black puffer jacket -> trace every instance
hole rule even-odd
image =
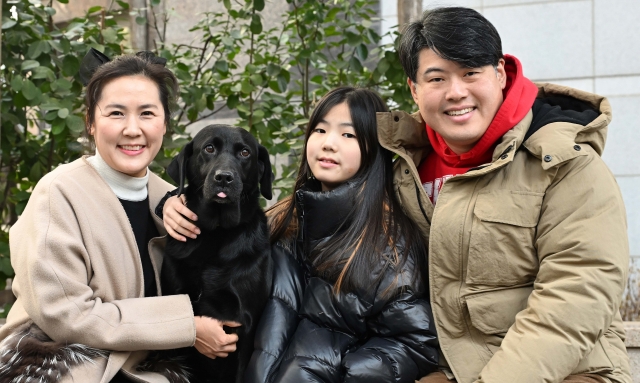
[[[396,279],[396,271],[388,269],[378,285],[367,291],[334,295],[331,283],[313,274],[305,257],[319,242],[334,234],[353,204],[353,187],[346,184],[330,192],[314,192],[303,188],[297,192],[300,229],[298,240],[288,244],[278,243],[272,249],[275,267],[271,301],[267,305],[257,331],[254,353],[245,376],[246,383],[270,382],[287,383],[314,382],[360,382],[364,383],[413,382],[437,367],[437,342],[429,304],[424,295],[426,288],[423,281],[410,281],[416,258],[425,254],[410,254],[398,279],[397,294],[384,298],[382,292]],[[372,270],[373,279],[376,272]]]

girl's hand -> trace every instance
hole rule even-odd
[[[242,325],[235,322],[221,322],[213,318],[201,316],[195,316],[196,333],[196,339],[194,347],[202,354],[212,359],[219,357],[223,358],[228,356],[228,354],[236,350],[236,343],[238,340],[238,334],[226,334],[222,326],[234,327],[238,327]]]
[[[170,236],[177,240],[185,242],[187,237],[194,239],[201,233],[198,227],[188,220],[195,221],[197,220],[197,215],[195,214],[185,206],[186,200],[185,196],[182,195],[178,198],[177,196],[173,196],[167,199],[163,208],[163,220],[164,226]]]

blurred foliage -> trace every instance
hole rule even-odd
[[[0,70],[0,84],[2,88],[0,158],[0,289],[13,273],[9,260],[8,231],[26,205],[32,189],[42,176],[60,164],[71,162],[87,151],[88,146],[84,131],[83,87],[78,76],[79,62],[91,46],[111,57],[132,51],[124,45],[127,37],[121,21],[133,16],[139,25],[148,24],[156,33],[155,53],[168,59],[167,66],[174,71],[180,82],[177,110],[165,137],[163,147],[150,168],[167,179],[164,169],[190,137],[185,132],[190,125],[226,110],[236,111],[239,125],[255,135],[283,165],[274,184],[280,198],[290,194],[302,145],[301,136],[316,101],[329,90],[342,84],[374,88],[386,99],[390,107],[409,111],[415,108],[396,53],[392,46],[380,46],[381,37],[375,29],[377,2],[369,0],[287,0],[289,7],[277,27],[265,30],[261,13],[265,6],[265,0],[220,0],[225,11],[205,13],[190,31],[202,36],[195,44],[168,45],[165,38],[166,24],[171,22],[168,13],[160,9],[160,0],[151,0],[149,9],[131,9],[127,1],[115,1],[109,9],[98,6],[89,9],[84,17],[72,20],[64,25],[56,25],[51,18],[55,13],[51,3],[44,4],[39,0],[9,0],[2,3],[2,60]]]
[[[157,167],[154,171],[161,171],[188,139],[185,130],[189,125],[226,110],[237,111],[238,124],[257,136],[276,158],[286,157],[282,168],[275,170],[278,177],[273,185],[281,198],[290,194],[294,182],[296,167],[302,145],[301,135],[316,101],[329,90],[340,85],[353,85],[375,89],[386,99],[392,108],[415,109],[400,63],[392,46],[380,46],[381,37],[375,29],[377,0],[288,0],[289,9],[282,17],[282,23],[271,29],[264,29],[261,13],[265,6],[264,0],[246,0],[238,2],[223,0],[225,11],[205,13],[190,31],[202,37],[197,44],[186,44],[167,46],[162,26],[169,18],[153,4],[147,12],[152,29],[157,32],[157,53],[168,59],[168,65],[179,78],[181,85],[180,103],[173,128],[167,135],[163,151],[156,159]],[[145,22],[146,18],[140,16],[136,19]]]

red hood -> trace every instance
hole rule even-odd
[[[474,167],[491,161],[494,147],[498,140],[508,131],[524,118],[531,108],[538,93],[537,86],[523,75],[521,64],[515,56],[505,55],[505,69],[507,76],[506,86],[503,92],[504,100],[487,130],[482,137],[471,150],[460,155],[455,154],[446,144],[442,137],[430,127],[426,126],[428,137],[435,151],[444,161],[448,165],[454,167]]]

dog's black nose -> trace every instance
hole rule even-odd
[[[214,180],[219,184],[224,184],[222,185],[233,183],[234,179],[232,172],[226,171],[217,171],[214,177]]]

